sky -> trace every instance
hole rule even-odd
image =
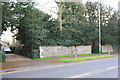
[[[37,3],[39,4],[36,6],[36,7],[45,12],[51,15],[55,18],[57,17],[56,12],[57,14],[57,6],[55,2],[54,1],[56,0],[33,0]],[[87,1],[92,1],[92,2],[96,1],[100,1],[104,4],[108,6],[110,6],[115,9],[118,10],[118,3],[120,0],[82,0],[83,4]],[[73,0],[71,0],[71,1],[72,1]],[[79,0],[76,0],[77,1]],[[74,0],[74,1],[75,1],[75,0]]]

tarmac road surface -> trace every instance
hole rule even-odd
[[[4,78],[118,78],[118,57],[114,57],[110,58],[100,59],[95,60],[91,60],[87,62],[85,62],[69,65],[62,66],[58,67],[48,68],[35,70],[27,71],[19,72],[4,74],[1,76]]]

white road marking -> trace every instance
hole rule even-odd
[[[117,68],[119,66],[115,66],[111,67],[106,69],[109,69]]]
[[[91,73],[86,73],[84,74],[71,77],[68,78],[76,78],[88,75]]]
[[[119,66],[112,66],[114,67],[110,67],[105,69],[100,69],[96,71],[93,71],[89,73],[86,73],[75,76],[69,77],[64,77],[67,78],[81,78],[88,75],[95,74],[99,72],[103,72],[111,69],[117,68]]]

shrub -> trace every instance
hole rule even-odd
[[[15,49],[14,53],[17,54],[21,54],[22,56],[23,52],[23,49],[21,48],[15,48]]]
[[[31,57],[32,59],[39,58],[40,58],[40,50],[38,49],[34,49],[33,51],[32,49],[32,53]]]
[[[11,52],[14,53],[15,53],[15,46],[10,46]]]
[[[5,52],[1,51],[0,52],[0,62],[4,62],[6,58]]]

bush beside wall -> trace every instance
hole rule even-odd
[[[6,58],[5,52],[1,51],[0,52],[0,62],[4,62]]]
[[[36,49],[32,50],[32,53],[31,58],[33,59],[40,58],[40,50],[39,49]]]

